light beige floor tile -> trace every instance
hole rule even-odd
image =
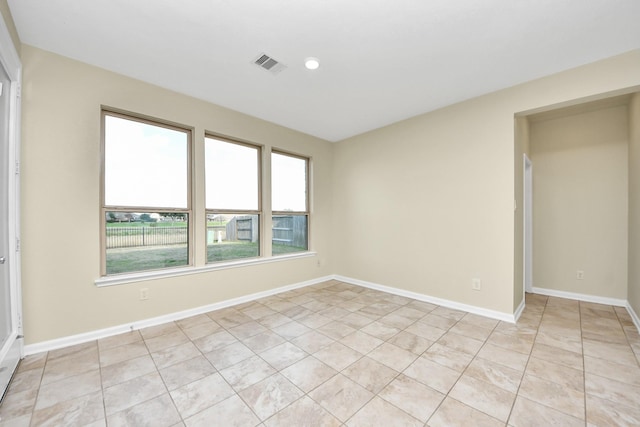
[[[170,392],[171,397],[178,411],[183,418],[187,418],[226,399],[235,393],[234,391],[218,373],[215,373],[210,375],[176,389]]]
[[[424,357],[420,357],[407,368],[403,372],[404,374],[442,393],[448,393],[460,376],[460,373],[430,360]]]
[[[421,301],[413,300],[407,304],[406,307],[416,309],[425,313],[429,313],[434,310],[437,306],[433,304]]]
[[[316,329],[324,325],[333,321],[333,319],[326,317],[316,313],[312,312],[313,313],[294,319],[310,328]]]
[[[622,364],[598,358],[594,358],[589,356],[584,356],[585,372],[589,374],[593,374],[636,386],[640,386],[640,365],[635,368],[631,366]]]
[[[60,353],[65,354],[54,359],[48,358],[44,370],[42,380],[42,384],[52,383],[68,377],[77,375],[98,369],[99,367],[99,359],[97,346],[95,344],[82,350],[67,353]]]
[[[417,322],[413,324],[406,328],[404,332],[407,332],[423,338],[432,342],[436,341],[446,333],[446,330],[440,328],[435,326],[429,325],[421,321],[417,321]]]
[[[198,347],[198,349],[204,353],[208,353],[221,348],[222,348],[239,341],[232,335],[226,331],[219,331],[209,335],[197,339],[192,342]]]
[[[31,424],[32,413],[30,411],[28,414],[18,417],[10,419],[2,418],[0,416],[0,427],[29,427]]]
[[[185,420],[186,427],[210,427],[213,425],[218,425],[228,427],[250,427],[260,425],[260,421],[247,405],[235,394],[227,399],[206,409],[199,413]]]
[[[142,336],[139,331],[133,331],[124,333],[101,339],[97,341],[100,352],[119,346],[136,342],[140,342],[143,340]]]
[[[284,377],[280,374],[275,374],[245,389],[238,393],[245,402],[261,420],[265,420],[298,399],[305,394]]]
[[[318,314],[329,318],[336,321],[340,320],[344,317],[350,314],[351,312],[343,308],[338,307],[332,304],[331,306],[325,309],[318,312]],[[336,299],[336,302],[340,300]]]
[[[378,397],[374,397],[345,424],[349,427],[360,427],[383,426],[399,425],[408,427],[415,426],[423,426],[424,423],[418,420],[386,401]]]
[[[267,331],[243,340],[242,339],[242,343],[256,353],[261,353],[285,342],[285,339],[271,331]]]
[[[499,420],[506,422],[509,416],[516,395],[499,387],[493,385],[476,379],[465,374],[457,382],[449,394],[453,398],[465,404],[483,412]]]
[[[326,336],[315,331],[312,331],[308,333],[291,340],[291,343],[302,349],[308,353],[314,353],[323,348],[335,342],[334,340]]]
[[[31,425],[41,427],[56,426],[89,425],[103,419],[105,415],[103,401],[103,395],[101,391],[78,397],[78,398],[61,402],[57,404],[34,412],[31,421]]]
[[[337,342],[329,345],[314,353],[313,356],[336,370],[340,371],[362,357],[362,354],[344,345]]]
[[[400,371],[404,370],[407,367],[418,357],[417,355],[387,342],[382,344],[368,354],[369,357],[395,370]]]
[[[485,329],[492,330],[498,325],[499,321],[497,320],[471,313],[467,313],[463,318],[459,320],[458,324],[467,324],[471,325]]]
[[[449,332],[482,341],[485,341],[491,334],[493,330],[492,329],[488,329],[471,324],[460,321],[450,328]]]
[[[227,346],[217,349],[205,354],[205,356],[213,365],[217,370],[221,370],[237,363],[250,357],[255,356],[254,352],[240,342],[235,342]]]
[[[396,314],[397,310],[396,311],[386,315],[378,319],[377,321],[383,324],[402,330],[406,328],[410,325],[416,322],[416,319],[409,318]]]
[[[286,339],[289,340],[300,336],[311,331],[311,329],[304,325],[296,321],[291,321],[282,325],[272,328],[272,331]]]
[[[228,332],[238,339],[243,340],[254,336],[268,331],[268,329],[264,326],[253,320],[228,329]]]
[[[183,329],[184,334],[191,340],[203,337],[222,330],[221,326],[205,316],[210,321],[206,323],[202,323],[188,327]]]
[[[242,312],[254,320],[258,320],[265,317],[276,313],[277,312],[261,304],[256,304],[249,309],[243,310],[241,309]]]
[[[376,321],[371,323],[360,329],[361,331],[384,341],[385,341],[391,338],[402,330]]]
[[[141,329],[139,331],[142,336],[145,340],[149,339],[163,335],[169,334],[181,331],[178,325],[174,321],[166,323]]]
[[[637,386],[592,374],[586,372],[585,377],[585,385],[586,391],[589,395],[626,405],[633,407],[639,405],[640,393],[640,386]]]
[[[301,349],[288,342],[286,342],[262,353],[260,353],[260,357],[266,361],[277,370],[279,371],[306,357],[308,354]]]
[[[115,364],[104,367],[101,370],[103,388],[112,386],[149,373],[154,372],[157,370],[155,365],[150,355],[147,355],[140,357]]]
[[[467,313],[462,311],[449,308],[441,306],[437,306],[431,313],[432,314],[447,318],[452,319],[456,321],[461,320]]]
[[[510,392],[517,393],[523,373],[520,371],[512,369],[503,365],[478,358],[471,362],[464,374],[479,380],[486,382]]]
[[[555,347],[577,353],[578,354],[582,354],[582,341],[581,337],[574,338],[555,335],[542,332],[539,332],[536,337],[535,343],[543,344],[549,346]]]
[[[628,406],[618,402],[614,402],[587,394],[586,401],[587,422],[589,426],[607,427],[609,426],[632,427],[636,427],[640,425],[640,409],[637,404],[632,406]]]
[[[104,401],[105,411],[107,415],[113,414],[129,408],[150,399],[161,395],[167,392],[167,390],[162,379],[158,373],[154,372],[104,389]]]
[[[529,354],[531,351],[535,337],[532,335],[512,334],[507,334],[495,331],[494,331],[487,340],[487,343],[509,350],[525,354]]]
[[[520,396],[517,396],[509,421],[508,425],[515,427],[528,427],[551,426],[576,427],[584,427],[584,421],[543,405]]]
[[[450,397],[447,397],[426,424],[430,427],[467,427],[471,426],[478,427],[504,427],[504,423],[484,413],[462,403]]]
[[[430,360],[452,369],[460,373],[466,368],[473,358],[473,355],[452,349],[438,342],[427,349],[422,356]]]
[[[464,353],[467,353],[473,356],[478,352],[484,343],[483,341],[478,340],[453,333],[454,332],[449,331],[440,338],[437,343],[449,348],[460,351]]]
[[[211,323],[215,323],[210,317],[205,314],[200,314],[198,315],[192,316],[182,319],[175,321],[176,325],[182,329],[186,329],[194,327],[199,325]]]
[[[24,415],[31,414],[35,405],[38,389],[35,388],[13,393],[9,393],[3,398],[2,405],[0,405],[0,419],[8,420],[24,416]]]
[[[49,351],[47,361],[51,362],[60,358],[66,358],[70,357],[75,358],[83,358],[88,356],[86,355],[92,355],[96,354],[97,350],[97,341],[92,341],[84,343],[78,344]]]
[[[356,331],[355,329],[341,322],[337,321],[334,321],[329,323],[318,328],[317,330],[335,340],[339,340],[352,333]]]
[[[340,374],[333,377],[309,393],[310,397],[338,419],[344,422],[364,406],[374,395],[364,388],[348,378]]]
[[[169,391],[170,390],[174,390],[189,383],[208,376],[216,371],[210,362],[203,356],[199,355],[194,358],[181,362],[172,365],[159,371]]]
[[[445,395],[420,383],[409,377],[401,374],[383,389],[378,395],[414,417],[424,423],[429,419],[445,397]]]
[[[583,371],[571,368],[555,363],[533,357],[531,357],[527,366],[526,373],[555,383],[560,385],[563,387],[569,387],[580,392],[584,392],[584,376]]]
[[[446,331],[450,328],[457,323],[457,319],[440,316],[436,314],[436,309],[423,317],[419,322],[424,324],[442,329]]]
[[[27,390],[33,389],[37,389],[40,385],[40,384],[44,370],[44,365],[37,368],[26,370],[17,370],[10,384],[9,391],[11,393],[15,393]]]
[[[252,385],[277,372],[266,362],[257,356],[253,356],[220,371],[221,374],[236,391],[239,391]]]
[[[292,321],[292,319],[280,313],[276,313],[259,319],[259,323],[264,326],[272,330],[274,328],[290,322]]]
[[[519,395],[534,401],[543,405],[551,407],[564,413],[580,419],[584,419],[584,393],[569,388],[565,388],[555,383],[530,375],[525,374],[519,390]]]
[[[377,361],[365,356],[345,369],[345,370],[341,373],[373,393],[377,393],[397,376],[399,372]]]
[[[638,361],[628,344],[622,345],[584,339],[583,342],[583,347],[584,355],[602,359],[633,367],[638,367]]]
[[[99,354],[100,365],[105,366],[142,356],[150,353],[149,352],[147,347],[143,341],[139,341],[123,345],[109,349],[101,350]]]
[[[356,329],[359,329],[373,322],[373,320],[369,318],[353,312],[348,315],[340,319],[341,322]]]
[[[305,392],[309,392],[332,377],[337,374],[337,371],[312,356],[309,356],[281,371],[281,373],[297,386],[299,388]]]
[[[180,330],[162,335],[151,338],[145,338],[145,342],[150,352],[155,352],[171,347],[186,343],[190,339]]]
[[[557,363],[578,370],[583,370],[583,357],[579,354],[558,348],[536,343],[533,347],[531,354],[531,356],[554,363]]]
[[[209,313],[207,315],[223,327],[228,329],[242,324],[253,320],[253,319],[238,311],[233,309],[229,310],[221,310],[221,313],[215,312]]]
[[[70,400],[88,394],[101,391],[101,379],[99,370],[95,370],[79,375],[65,378],[59,381],[41,386],[38,395],[35,407],[36,410],[42,409],[57,404],[66,400]]]
[[[17,372],[21,372],[34,369],[44,369],[45,364],[48,356],[48,352],[43,352],[39,353],[26,356],[20,362],[17,369]]]
[[[388,340],[388,342],[397,346],[403,349],[411,352],[417,355],[421,354],[431,346],[434,342],[409,332],[401,331],[396,335]]]
[[[174,364],[188,360],[200,355],[202,354],[190,340],[189,342],[152,353],[151,355],[158,369],[162,369],[170,366]]]
[[[529,360],[529,355],[524,354],[498,347],[492,344],[486,343],[478,353],[476,357],[503,365],[515,370],[523,372]]]
[[[108,416],[107,420],[109,427],[119,427],[152,425],[155,427],[170,427],[175,425],[180,422],[180,417],[169,395],[165,394],[139,404],[123,411]]]
[[[288,427],[292,426],[301,427],[314,427],[318,426],[331,427],[338,427],[342,425],[340,421],[307,396],[304,396],[263,423],[268,427]]]
[[[377,347],[381,345],[384,341],[360,331],[356,331],[346,336],[339,341],[340,343],[349,347],[363,354],[366,354],[373,350]]]

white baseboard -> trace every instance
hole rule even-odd
[[[515,315],[482,308],[453,301],[430,296],[423,294],[361,280],[337,275],[332,278],[340,281],[353,284],[372,289],[417,300],[434,304],[449,308],[458,310],[486,317],[511,323],[515,323],[516,319]],[[521,304],[524,309],[524,302]]]
[[[640,333],[640,318],[628,301],[627,300],[626,306],[625,306],[631,317],[639,333]]]
[[[514,322],[517,322],[525,308],[525,298],[524,296],[521,302],[516,310],[514,314]]]
[[[92,341],[127,332],[182,319],[204,313],[244,303],[288,291],[312,285],[334,279],[333,275],[281,287],[215,303],[182,311],[112,327],[46,341],[27,345],[24,346],[24,354],[27,355],[48,351]]]
[[[617,299],[613,298],[596,296],[592,295],[576,293],[544,288],[533,287],[533,293],[556,297],[564,298],[582,301],[602,304],[623,307],[627,307],[627,301],[622,299]]]

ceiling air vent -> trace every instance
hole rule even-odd
[[[263,69],[268,71],[273,74],[277,74],[281,71],[287,67],[273,58],[265,54],[260,54],[254,62],[257,65]]]

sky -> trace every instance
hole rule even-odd
[[[107,115],[105,121],[105,205],[112,206],[187,208],[188,132],[170,129]],[[205,181],[207,209],[247,210],[258,210],[258,164],[259,160],[257,148],[206,137],[205,142]],[[306,160],[277,153],[271,154],[272,181],[272,209],[278,211],[306,211]]]

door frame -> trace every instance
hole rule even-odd
[[[6,372],[0,372],[0,379],[4,380],[7,376],[11,377],[20,359],[24,356],[22,320],[21,269],[20,240],[20,138],[21,118],[21,91],[22,69],[21,61],[3,17],[0,15],[0,64],[8,75],[11,82],[10,87],[2,90],[9,90],[9,110],[6,115],[8,130],[7,182],[8,224],[8,245],[7,262],[9,283],[12,329],[8,341],[0,350],[0,362]],[[0,399],[4,394],[6,385],[0,384]]]
[[[533,165],[526,153],[523,156],[523,166],[524,172],[523,187],[523,200],[524,204],[523,215],[523,266],[523,284],[524,292],[533,293]]]

